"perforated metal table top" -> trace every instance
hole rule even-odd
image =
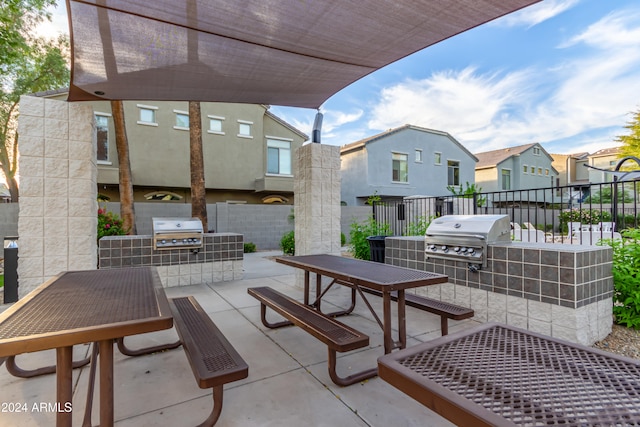
[[[0,357],[5,356],[114,338],[172,327],[172,316],[158,275],[154,267],[130,268],[64,272],[43,284],[0,315]]]
[[[458,425],[523,426],[609,426],[640,425],[640,362],[587,347],[548,337],[505,325],[490,323],[457,333],[380,357],[378,361],[380,377],[415,399]]]
[[[375,289],[388,291],[418,287],[447,282],[449,278],[445,275],[422,271],[385,264],[332,255],[322,254],[298,256],[276,257],[277,262],[299,268],[347,282]]]

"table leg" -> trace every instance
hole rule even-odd
[[[405,294],[405,290],[398,290],[397,295],[398,326],[399,334],[399,339],[400,349],[404,349],[406,346],[406,317]]]
[[[316,310],[321,311],[321,299],[318,297],[321,295],[322,291],[322,277],[320,274],[316,273],[316,306]]]
[[[72,412],[65,409],[72,404],[72,379],[73,347],[69,346],[67,347],[61,347],[56,349],[56,364],[57,394],[57,400],[58,408],[56,416],[56,427],[72,426]]]
[[[112,427],[114,423],[114,411],[113,372],[113,340],[104,340],[99,342],[100,384],[100,427]]]
[[[310,273],[307,269],[304,272],[304,303],[305,305],[309,305],[309,277]]]
[[[391,296],[390,292],[383,292],[383,328],[384,342],[385,354],[391,353],[393,346],[393,342],[391,320]]]

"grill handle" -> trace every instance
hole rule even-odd
[[[485,236],[483,235],[474,235],[464,234],[466,235],[462,235],[446,236],[447,237],[458,237],[465,238],[472,237],[481,240],[485,240]],[[439,238],[443,237],[445,235],[440,234],[434,235],[436,234],[426,234],[426,237],[430,237]]]

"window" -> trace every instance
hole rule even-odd
[[[545,175],[548,176],[549,176],[550,171],[548,170],[550,169],[545,169]]]
[[[502,190],[510,190],[511,188],[511,171],[507,169],[502,169]]]
[[[538,169],[538,175],[540,175],[541,177],[542,173],[542,169],[540,166]]]
[[[291,140],[267,139],[267,174],[287,175],[291,175],[292,171],[291,150]]]
[[[108,124],[110,115],[105,113],[96,113],[95,116],[96,130],[97,152],[97,162],[108,162],[109,160],[108,146],[109,138],[109,129]]]
[[[538,147],[533,147],[533,155],[540,156],[541,152],[540,148]]]
[[[174,127],[174,129],[183,130],[189,130],[189,117],[188,112],[176,110],[173,110],[176,115],[176,119]]]
[[[175,193],[168,191],[156,191],[149,193],[145,194],[144,196],[147,201],[180,201],[183,197]]]
[[[452,161],[450,160],[447,162],[448,166],[448,185],[453,185],[457,186],[460,185],[460,177],[459,168],[460,166],[458,161]]]
[[[156,111],[159,107],[138,104],[136,105],[139,109],[139,119],[137,123],[142,125],[157,126],[156,117]]]
[[[408,182],[408,154],[392,153],[392,182]]]
[[[434,154],[434,164],[439,165],[441,165],[441,153],[437,152],[435,153]]]
[[[223,117],[208,115],[209,121],[209,129],[206,131],[209,133],[224,135],[223,126],[224,117]]]
[[[528,167],[525,165],[523,167],[523,174],[527,174]]]
[[[421,149],[416,149],[415,152],[415,162],[418,163],[422,163],[422,155],[423,153]]]
[[[238,137],[247,138],[253,138],[252,133],[252,128],[253,122],[238,120],[239,127],[238,130]]]

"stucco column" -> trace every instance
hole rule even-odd
[[[95,133],[93,129],[94,118],[91,106],[80,103],[76,104],[36,97],[24,96],[20,99],[19,134],[19,177],[20,193],[18,226],[19,248],[18,256],[19,296],[22,297],[48,279],[63,271],[91,269],[97,269],[97,178]]]
[[[340,201],[340,148],[336,146],[313,143],[302,146],[296,150],[294,166],[295,222],[295,255],[328,254],[340,255],[340,219],[341,214]]]

